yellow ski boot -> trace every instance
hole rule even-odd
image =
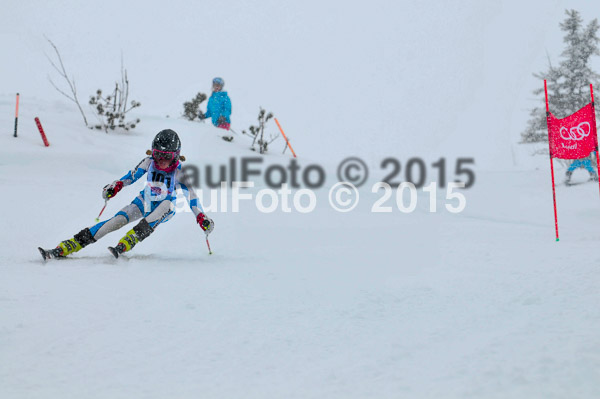
[[[93,237],[88,227],[76,234],[73,238],[66,240],[62,241],[55,249],[45,250],[41,248],[38,248],[44,260],[55,258],[61,258],[76,252],[80,250],[91,243],[96,241]]]
[[[153,231],[152,227],[148,223],[144,218],[142,221],[132,229],[126,233],[126,234],[118,243],[115,247],[108,247],[109,250],[114,257],[118,258],[120,254],[131,250],[135,245],[143,240],[150,235]]]

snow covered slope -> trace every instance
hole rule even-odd
[[[180,132],[188,162],[220,164],[231,156],[253,155],[240,138],[229,144],[218,138],[215,127],[168,118],[144,118],[144,127],[126,135],[107,134],[83,130],[76,114],[50,103],[23,101],[20,136],[1,135],[0,183],[5,186],[0,285],[0,354],[0,392],[2,397],[89,397],[93,398],[138,397],[340,397],[594,397],[598,395],[598,357],[600,353],[597,272],[599,257],[593,247],[599,238],[598,188],[591,184],[558,189],[563,241],[554,243],[548,170],[478,173],[476,186],[466,192],[467,208],[456,216],[439,205],[437,213],[428,213],[427,195],[419,194],[419,206],[414,213],[370,213],[370,207],[378,197],[362,188],[362,202],[352,213],[335,213],[319,192],[317,209],[310,214],[275,212],[267,215],[244,203],[240,213],[212,213],[217,226],[210,238],[215,255],[208,256],[202,234],[190,213],[182,212],[124,257],[115,261],[105,248],[116,243],[126,229],[112,234],[66,260],[43,263],[35,247],[51,247],[91,224],[102,206],[101,188],[137,163],[157,131],[168,126]],[[140,187],[128,187],[109,203],[106,214],[113,214],[132,199]],[[35,114],[41,117],[52,146],[45,149],[32,121]],[[269,158],[286,166],[289,157],[271,154]],[[12,105],[3,97],[1,114],[7,114]],[[1,125],[10,125],[10,118],[2,117]],[[437,202],[445,203],[442,190]]]
[[[503,398],[597,398],[600,394],[600,293],[598,287],[600,196],[598,185],[557,186],[561,242],[555,242],[548,158],[529,155],[536,149],[516,144],[533,101],[530,91],[539,84],[530,74],[546,67],[546,51],[557,58],[563,42],[557,27],[566,7],[578,8],[587,22],[597,11],[593,2],[527,2],[510,1],[424,2],[373,2],[369,5],[344,2],[169,2],[107,2],[100,6],[34,1],[8,4],[0,16],[0,42],[9,58],[0,74],[0,181],[3,188],[0,263],[0,397],[5,398]],[[125,227],[67,259],[43,263],[36,246],[52,247],[92,223],[102,207],[101,188],[138,163],[157,131],[171,127],[181,135],[186,164],[215,168],[254,154],[245,135],[226,144],[211,125],[180,120],[181,104],[207,87],[217,74],[224,77],[233,102],[233,126],[238,132],[254,121],[259,105],[275,112],[293,141],[301,168],[317,163],[327,172],[324,187],[316,192],[317,205],[313,213],[260,212],[251,202],[243,202],[240,212],[208,212],[217,225],[209,240],[215,254],[208,256],[203,234],[186,208],[118,261],[105,250],[126,232]],[[475,158],[475,185],[464,192],[468,205],[459,215],[446,211],[445,190],[437,190],[437,213],[429,212],[429,196],[420,189],[415,212],[401,213],[389,198],[392,213],[372,213],[371,208],[382,194],[371,193],[371,185],[391,171],[380,167],[383,157],[399,158],[404,169],[411,156],[425,159],[429,183],[437,175],[430,163],[446,158],[447,181],[453,181],[456,157]],[[82,96],[110,86],[119,71],[119,50],[123,50],[141,123],[133,132],[106,134],[85,129],[75,108],[45,81],[51,70],[43,54],[50,52],[43,33],[56,42]],[[333,211],[326,192],[336,181],[336,167],[343,158],[356,155],[364,159],[371,171],[369,182],[360,188],[361,203],[349,214]],[[104,215],[109,217],[131,201],[143,185],[139,182],[110,201]],[[288,167],[291,159],[278,139],[262,164]],[[18,138],[12,138],[15,92],[22,92]],[[39,116],[52,146],[44,148],[32,118]],[[251,195],[266,187],[259,178]],[[557,163],[555,170],[559,181],[565,170]],[[585,173],[577,170],[573,179],[585,180]]]

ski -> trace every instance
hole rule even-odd
[[[38,248],[38,249],[43,258],[44,262],[45,261],[51,258],[49,256],[47,253],[43,248],[39,247]]]
[[[50,259],[64,257],[61,255],[61,251],[60,248],[50,249],[52,250],[46,250],[40,247],[38,247],[38,249],[44,261],[46,261]]]
[[[573,186],[580,185],[588,183],[587,181],[585,182],[577,182],[565,183],[564,185],[568,187]]]
[[[570,186],[583,185],[581,184],[592,183],[597,183],[597,180],[593,179],[588,179],[590,180],[582,181],[577,181],[573,182],[569,181],[570,182],[564,182],[564,185],[568,187]]]
[[[117,259],[119,258],[119,252],[116,248],[112,247],[109,246],[108,249],[113,256]]]

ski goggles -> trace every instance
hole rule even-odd
[[[152,158],[156,161],[166,160],[171,162],[178,156],[178,152],[174,152],[162,151],[154,149],[152,152]]]

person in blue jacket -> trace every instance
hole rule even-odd
[[[590,180],[594,181],[598,181],[598,176],[592,165],[592,160],[594,153],[592,152],[589,157],[574,160],[571,164],[566,172],[566,177],[565,182],[567,185],[571,185],[571,177],[574,171],[579,168],[585,168],[589,172],[590,176]]]
[[[229,130],[231,122],[230,118],[231,112],[231,101],[226,91],[223,91],[224,81],[220,76],[213,79],[212,88],[213,92],[209,99],[207,106],[207,110],[204,115],[201,111],[198,117],[202,120],[210,118],[214,126],[227,130]]]

